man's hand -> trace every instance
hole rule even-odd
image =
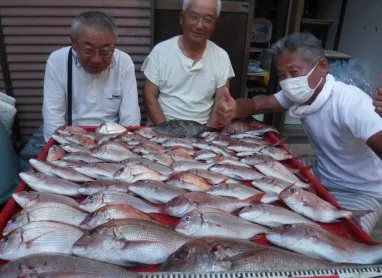
[[[379,87],[376,92],[376,95],[373,102],[373,105],[376,107],[375,110],[377,113],[382,114],[382,87]]]
[[[217,106],[216,117],[217,115],[217,122],[220,124],[226,125],[230,124],[232,120],[236,117],[237,106],[236,101],[232,98],[228,89],[229,88],[225,88],[223,94],[223,96]]]

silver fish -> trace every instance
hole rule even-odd
[[[175,229],[176,231],[186,235],[194,237],[215,236],[225,235],[225,237],[229,237],[243,239],[249,239],[260,233],[265,233],[270,229],[265,227],[249,222],[222,210],[211,208],[201,208],[192,211],[184,215],[180,220]]]
[[[48,176],[44,174],[36,172],[37,173],[31,172],[23,172],[19,174],[22,180],[26,182],[31,188],[39,192],[53,193],[65,195],[70,196],[79,196],[78,189],[79,185],[73,182],[63,179],[56,178],[51,176]]]
[[[187,213],[195,209],[204,208],[216,208],[230,213],[240,208],[259,202],[264,194],[255,195],[245,200],[241,200],[212,195],[207,193],[201,192],[192,192],[176,197],[168,202],[163,208],[163,213],[173,216],[180,217],[184,216]]]
[[[210,160],[217,156],[217,154],[211,151],[205,150],[201,150],[196,153],[195,154],[194,158],[197,160],[206,160],[204,161]]]
[[[222,148],[210,142],[195,142],[191,145],[194,145],[192,146],[201,150],[208,150],[216,153],[217,154],[222,155],[227,157],[231,157],[235,154]]]
[[[104,122],[106,123],[102,123],[96,130],[96,133],[109,135],[110,134],[121,134],[127,131],[128,130],[124,127],[114,122]]]
[[[50,202],[62,203],[68,205],[75,207],[78,207],[79,203],[75,200],[73,198],[69,197],[59,194],[48,193],[33,191],[20,191],[22,192],[13,193],[12,196],[15,201],[23,208],[29,207],[39,203]]]
[[[46,159],[46,161],[51,162],[53,161],[62,159],[66,154],[65,150],[59,146],[55,145],[54,145],[49,148],[48,153]]]
[[[64,138],[66,139],[69,143],[71,143],[83,146],[89,149],[96,148],[97,146],[97,142],[96,144],[95,139],[91,138],[90,136],[86,134],[82,135],[76,134],[71,135]]]
[[[53,133],[51,137],[58,143],[62,145],[65,144],[70,144],[70,143],[67,139],[68,136],[69,138],[69,135],[61,134],[57,133]]]
[[[210,184],[218,184],[224,182],[226,182],[230,180],[231,179],[227,176],[212,172],[208,170],[198,169],[192,169],[188,171],[189,173],[194,174],[203,178]]]
[[[269,194],[274,194],[279,195],[281,191],[282,191],[290,185],[294,184],[283,180],[280,180],[276,178],[265,177],[265,178],[257,180],[254,180],[252,183],[255,187],[260,189],[260,190]]]
[[[316,224],[312,221],[288,209],[283,208],[283,207],[266,204],[254,204],[244,208],[240,211],[239,216],[244,219],[253,222],[270,227],[277,227],[281,225],[288,224],[301,223],[305,223],[313,225]]]
[[[60,160],[58,160],[50,162],[54,165],[57,166],[64,168],[72,168],[80,167],[86,165],[86,163],[78,161],[72,161],[64,159]]]
[[[382,247],[380,244],[376,245],[370,245],[345,238],[334,233],[326,230],[318,225],[310,225],[299,223],[301,224],[287,224],[271,230],[266,236],[269,241],[284,248],[315,258],[323,259],[334,262],[358,264],[377,264],[382,262]]]
[[[142,142],[146,140],[147,139],[143,137],[136,133],[130,132],[125,132],[125,133],[119,136],[118,139],[123,141],[125,142],[129,142],[135,140],[133,141],[138,141]]]
[[[141,156],[152,161],[157,162],[163,165],[170,167],[174,161],[168,154],[164,153],[147,153],[149,154],[144,154]]]
[[[234,151],[238,153],[243,152],[254,152],[256,153],[260,151],[265,146],[261,145],[254,144],[242,142],[238,142],[236,143],[232,143],[229,145],[227,147],[228,150]]]
[[[111,220],[118,219],[128,219],[126,218],[142,219],[150,221],[154,221],[152,217],[144,212],[133,207],[128,205],[120,204],[110,204],[112,205],[107,205],[87,215],[87,217],[80,223],[80,227],[86,229],[90,229],[94,228]]]
[[[126,159],[120,163],[128,166],[129,165],[141,165],[146,167],[163,175],[169,175],[175,172],[174,171],[174,170],[169,167],[166,166],[159,163],[154,162],[148,159],[140,157],[136,157],[138,158],[134,158]]]
[[[133,148],[134,152],[142,154],[152,153],[163,152],[165,151],[165,148],[158,144],[153,142],[147,141],[148,142],[143,142]]]
[[[73,168],[79,173],[83,173],[94,178],[98,180],[109,181],[110,181],[114,180],[114,176],[117,172],[119,170],[124,167],[124,165],[116,163],[91,163],[87,164],[83,164]]]
[[[161,134],[156,135],[158,136],[154,136],[150,138],[150,141],[161,144],[165,142],[167,142],[165,141],[174,137],[170,136],[164,135]]]
[[[137,155],[129,150],[129,146],[124,142],[120,142],[110,141],[112,142],[107,142],[95,149],[91,152],[91,155],[102,160],[113,162],[119,162],[131,157],[136,157]]]
[[[118,191],[126,193],[130,192],[129,191],[129,183],[127,183],[116,181],[104,181],[96,180],[98,181],[88,182],[84,183],[79,186],[78,191],[81,195],[92,195],[94,194],[105,190]]]
[[[254,128],[245,132],[247,135],[258,136],[262,136],[269,132],[277,133],[278,135],[279,131],[274,128],[270,126],[263,126],[265,127],[258,128]]]
[[[48,221],[35,221],[16,229],[0,240],[0,258],[4,260],[16,260],[22,257],[29,255],[41,253],[59,253],[70,254],[72,246],[82,235],[83,231],[78,227],[64,223]]]
[[[125,204],[131,206],[140,210],[146,213],[159,213],[160,209],[146,202],[141,199],[125,193],[116,191],[103,191],[89,196],[80,203],[79,208],[80,208],[88,212],[93,212],[102,207],[107,205],[114,204]]]
[[[87,133],[87,130],[78,126],[60,126],[56,131],[57,133],[67,135],[79,134],[79,135]]]
[[[180,188],[191,191],[205,191],[210,190],[211,186],[206,180],[199,176],[191,173],[192,172],[177,172],[173,174],[172,174],[166,182],[168,184],[175,187]]]
[[[63,159],[71,161],[77,161],[81,162],[90,163],[103,162],[103,161],[93,156],[86,152],[73,152],[69,154],[64,156]]]
[[[192,148],[192,141],[188,139],[182,138],[169,138],[161,145],[164,147],[181,147]]]
[[[0,272],[3,278],[29,277],[30,274],[31,277],[45,275],[47,275],[42,277],[72,277],[70,278],[77,277],[104,277],[117,278],[121,277],[132,278],[138,278],[139,276],[137,272],[133,272],[121,267],[84,258],[61,254],[37,254],[17,259],[19,260],[8,262],[0,268]]]
[[[160,134],[177,137],[194,137],[206,130],[208,130],[206,126],[195,121],[185,120],[171,120],[155,126],[153,128],[154,131]]]
[[[171,253],[175,251],[187,241],[187,237],[161,225],[146,220],[136,219],[123,219],[119,220],[112,220],[104,224],[86,232],[73,246],[72,251],[75,255],[89,258],[124,266],[133,266],[138,264],[151,265],[163,263]]]
[[[103,134],[97,134],[96,139],[97,145],[102,145],[104,143],[111,141],[123,141],[121,140],[115,139],[120,135],[118,134],[113,134],[105,135],[107,134],[101,135]]]
[[[177,172],[183,171],[187,171],[193,169],[200,169],[207,170],[216,163],[212,162],[209,162],[205,163],[201,162],[183,161],[177,161],[172,164],[172,168]]]
[[[221,184],[216,184],[212,186],[210,190],[207,191],[207,193],[214,195],[237,198],[241,200],[243,200],[255,195],[262,193],[262,192],[252,187],[250,187],[240,183],[229,183],[231,184],[223,183],[219,183]]]
[[[143,181],[138,181],[133,183],[129,185],[129,190],[133,193],[153,203],[158,204],[166,203],[172,199],[178,196],[186,193],[186,191],[182,189],[171,186],[163,182],[154,180],[145,180]]]
[[[127,182],[133,182],[141,180],[154,180],[163,181],[168,179],[168,175],[163,175],[144,166],[140,165],[133,165],[129,166],[125,166],[117,171],[114,175],[113,178],[120,181]]]
[[[192,156],[198,151],[192,148],[182,147],[173,147],[168,150],[175,150],[175,149],[182,152],[187,154],[191,156]]]
[[[175,161],[183,162],[184,161],[197,162],[197,160],[195,158],[179,149],[175,148],[166,151],[166,155],[167,154]]]
[[[239,121],[235,121],[226,126],[224,128],[221,132],[223,135],[229,135],[233,134],[242,133],[247,131],[251,129],[246,123]]]
[[[144,128],[140,128],[135,131],[135,134],[137,134],[147,139],[149,139],[153,137],[158,136],[158,133],[153,130],[152,128],[148,127],[142,127]]]
[[[84,220],[87,215],[88,214],[76,208],[60,203],[48,202],[44,202],[25,208],[16,214],[8,221],[6,226],[3,231],[3,236],[6,235],[12,231],[34,221],[41,221],[45,220],[50,221],[55,221],[69,224],[77,226]]]
[[[227,157],[217,156],[210,161],[213,162],[216,164],[225,165],[238,166],[243,167],[250,168],[252,167],[243,162],[239,161],[238,161],[236,157]],[[208,161],[206,162],[211,162],[209,161]]]
[[[255,180],[264,178],[265,176],[256,170],[245,167],[240,166],[224,165],[215,165],[208,169],[213,172],[221,174],[235,179],[242,180]]]
[[[90,150],[85,147],[77,145],[71,144],[63,144],[65,145],[61,145],[61,146],[65,151],[70,153],[73,152],[83,152],[90,153]]]
[[[37,159],[30,159],[29,162],[36,170],[40,172],[49,176],[56,176],[69,181],[78,182],[84,182],[94,180],[89,177],[85,175],[79,173],[74,170],[73,169],[60,167],[48,162],[36,160]]]
[[[278,161],[290,159],[294,157],[293,154],[292,154],[287,151],[277,147],[268,146],[263,148],[260,151],[261,154],[264,154],[269,156]]]

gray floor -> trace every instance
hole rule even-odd
[[[302,143],[286,143],[286,146],[294,155],[299,156],[301,155],[306,156],[304,155],[313,156],[314,152],[310,144],[305,142],[300,142]],[[372,239],[377,242],[382,242],[382,219],[379,219],[371,234]]]

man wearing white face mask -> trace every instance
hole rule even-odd
[[[315,169],[315,174],[320,181],[344,208],[352,210],[372,210],[376,211],[361,218],[361,225],[365,231],[370,232],[382,212],[382,119],[374,110],[371,97],[356,87],[337,81],[328,71],[328,63],[320,43],[315,37],[309,34],[292,34],[278,41],[273,47],[280,84],[282,90],[274,95],[256,99],[243,99],[233,100],[226,91],[224,100],[218,104],[217,111],[218,121],[223,124],[227,124],[234,118],[242,118],[250,115],[268,112],[282,111],[288,109],[291,116],[300,118],[309,140],[317,156],[317,165]]]

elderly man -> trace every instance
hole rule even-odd
[[[75,18],[71,27],[71,33],[72,47],[64,47],[52,53],[47,61],[44,82],[44,99],[43,103],[44,135],[45,140],[49,139],[51,135],[59,126],[68,124],[68,119],[72,118],[73,125],[98,125],[106,121],[118,122],[122,125],[140,125],[140,114],[134,65],[129,55],[115,48],[117,37],[117,28],[113,18],[101,12],[92,11],[83,13]],[[72,88],[72,111],[68,102],[68,88]],[[72,79],[71,87],[67,82],[68,74]]]
[[[146,77],[144,88],[145,103],[151,123],[159,124],[167,120],[180,119],[197,121],[203,124],[207,123],[211,125],[215,123],[214,110],[214,101],[218,101],[222,94],[224,88],[229,86],[229,80],[234,74],[228,54],[221,48],[208,39],[215,30],[221,8],[221,0],[184,0],[179,20],[183,30],[183,35],[174,37],[156,45],[143,64],[142,69]]]
[[[349,209],[371,209],[376,212],[362,217],[361,224],[365,231],[370,232],[382,210],[382,119],[374,111],[371,98],[365,93],[356,87],[336,81],[332,75],[328,74],[328,62],[319,41],[314,36],[307,34],[293,34],[282,39],[275,44],[274,48],[278,74],[282,91],[274,95],[256,99],[243,99],[233,100],[226,91],[225,97],[218,106],[218,121],[225,124],[234,118],[239,118],[254,114],[275,111],[289,110],[290,115],[300,119],[310,142],[317,156],[316,176],[343,207]]]

